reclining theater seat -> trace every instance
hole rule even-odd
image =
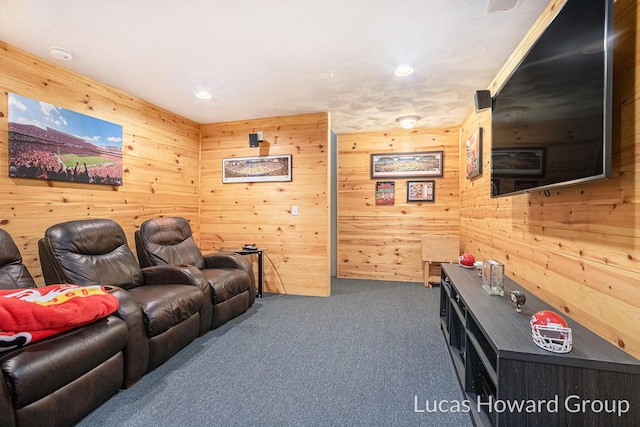
[[[124,231],[116,222],[106,219],[88,219],[71,221],[53,225],[46,230],[44,238],[39,241],[39,250],[45,283],[74,283],[84,285],[99,285],[119,288],[113,293],[120,299],[121,309],[118,313],[126,321],[129,328],[130,338],[125,353],[125,385],[130,386],[141,378],[143,374],[154,369],[196,338],[202,330],[206,332],[211,322],[210,290],[205,279],[198,270],[190,266],[166,266],[141,269],[128,245]]]
[[[128,328],[123,320],[112,314],[79,327],[12,349],[0,352],[0,426],[22,426],[71,425],[119,389],[123,383],[123,350],[127,344]],[[19,250],[10,235],[0,228],[0,289],[8,290],[38,289],[24,264]]]
[[[189,223],[185,218],[173,217],[162,217],[144,221],[135,233],[136,249],[141,266],[186,264],[194,266],[203,272],[210,285],[213,308],[213,321],[210,329],[215,329],[230,320],[247,311],[254,301],[256,296],[255,280],[252,267],[248,260],[243,256],[232,253],[216,253],[203,256],[192,235],[192,231]]]

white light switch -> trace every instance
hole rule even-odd
[[[291,209],[291,213],[293,216],[297,216],[298,214],[298,206],[292,206]]]

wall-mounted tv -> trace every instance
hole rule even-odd
[[[611,143],[613,0],[568,0],[492,99],[491,178],[491,196],[497,197],[550,189],[558,186],[574,184],[611,177]]]

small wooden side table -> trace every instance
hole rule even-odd
[[[422,235],[422,255],[424,282],[424,286],[431,287],[431,282],[440,283],[440,276],[429,276],[430,264],[433,262],[457,262],[459,258],[459,236],[448,234],[429,234],[427,235]]]

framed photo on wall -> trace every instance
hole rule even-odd
[[[289,153],[288,155],[280,155],[249,157],[229,158],[222,159],[222,179],[223,183],[257,182],[267,182],[292,181],[292,165],[291,163],[292,157]]]
[[[407,202],[435,202],[435,180],[424,180],[422,181],[407,181]]]
[[[423,151],[425,152],[402,153],[371,154],[371,161],[370,170],[372,179],[381,178],[410,178],[433,177],[439,177],[443,176],[443,151]]]
[[[466,177],[469,179],[476,177],[482,174],[482,128],[478,128],[466,141]]]
[[[29,98],[13,93],[8,93],[8,130],[9,178],[27,178],[118,186],[123,185],[123,154],[122,150],[123,134],[122,126],[41,101]]]
[[[375,205],[394,205],[395,201],[395,181],[386,181],[384,182],[377,182],[376,184]]]

